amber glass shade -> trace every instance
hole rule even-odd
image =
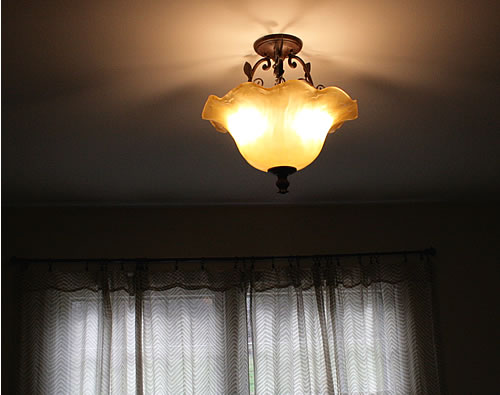
[[[321,151],[327,134],[336,130],[346,121],[356,119],[358,114],[356,101],[351,99],[344,91],[335,87],[329,87],[319,90],[300,80],[290,80],[270,88],[266,88],[251,82],[242,83],[221,98],[210,95],[203,109],[202,118],[210,121],[219,132],[230,132],[241,154],[249,164],[258,169],[266,172],[271,168],[281,166],[289,166],[300,170],[312,163]]]

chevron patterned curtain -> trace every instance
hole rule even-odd
[[[439,394],[439,388],[432,316],[431,288],[425,259],[405,262],[400,259],[373,259],[367,261],[343,259],[338,262],[320,260],[264,263],[255,268],[233,267],[220,271],[201,268],[193,271],[125,269],[104,266],[98,270],[75,270],[75,265],[62,265],[49,271],[34,264],[24,271],[19,393],[28,394],[393,394]]]

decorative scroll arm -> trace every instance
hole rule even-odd
[[[292,68],[296,68],[298,64],[294,61],[296,60],[297,61],[302,65],[304,73],[304,78],[300,78],[304,80],[312,86],[314,86],[314,85],[310,71],[311,71],[311,65],[309,62],[305,63],[301,58],[296,55],[290,54],[288,57],[288,65]]]
[[[281,57],[277,51],[278,55],[273,59],[269,57],[264,57],[258,60],[252,68],[250,62],[245,62],[243,70],[248,79],[248,82],[254,82],[263,85],[263,80],[260,78],[253,78],[259,66],[263,63],[262,68],[265,71],[269,70],[272,66],[275,77],[275,85],[285,82],[285,78],[283,77],[284,71],[284,59],[288,58],[288,66],[293,69],[297,68],[299,62],[302,67],[304,72],[304,77],[298,79],[306,81],[309,84],[314,87],[313,79],[311,75],[311,63],[306,63],[298,56],[291,53],[285,58]],[[323,89],[324,85],[318,85],[316,89]]]
[[[245,74],[248,78],[248,82],[253,82],[254,80],[254,75],[258,67],[264,62],[267,62],[261,68],[265,71],[271,68],[271,58],[267,57],[263,57],[257,61],[253,67],[251,65],[249,62],[245,62],[244,67],[243,69]],[[261,79],[258,80],[262,81]]]

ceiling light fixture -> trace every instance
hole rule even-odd
[[[302,48],[302,41],[297,37],[286,34],[271,34],[258,39],[254,44],[254,49],[262,58],[257,61],[253,67],[246,61],[244,65],[244,72],[248,78],[248,82],[243,83],[231,90],[222,98],[212,95],[207,99],[202,114],[202,118],[210,121],[217,131],[231,134],[241,154],[248,163],[259,170],[272,173],[278,177],[277,185],[280,193],[287,193],[289,184],[287,176],[310,165],[320,153],[327,135],[340,127],[345,121],[356,119],[358,114],[356,99],[352,100],[347,93],[336,87],[314,86],[311,74],[311,64],[305,62],[297,55]],[[260,65],[265,70],[273,69],[275,80],[274,87],[264,88],[262,78],[253,78]],[[286,59],[290,68],[296,68],[299,63],[304,70],[304,78],[286,81],[283,76]]]

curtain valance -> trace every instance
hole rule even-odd
[[[23,277],[25,290],[34,290],[48,288],[69,292],[81,289],[97,291],[103,287],[104,281],[109,291],[122,289],[133,292],[138,286],[143,290],[161,290],[179,287],[187,289],[199,289],[204,288],[216,291],[221,291],[233,288],[246,288],[249,283],[257,292],[273,288],[284,288],[292,286],[310,289],[316,280],[335,287],[339,285],[349,288],[359,285],[368,286],[372,283],[384,282],[394,284],[406,281],[417,282],[430,282],[430,261],[428,255],[412,258],[410,264],[407,256],[369,257],[361,258],[357,257],[333,258],[298,257],[291,259],[261,259],[257,262],[250,259],[244,262],[212,261],[208,264],[201,262],[165,264],[143,261],[136,264],[101,263],[97,262],[90,264],[70,262],[44,263],[28,264]]]

